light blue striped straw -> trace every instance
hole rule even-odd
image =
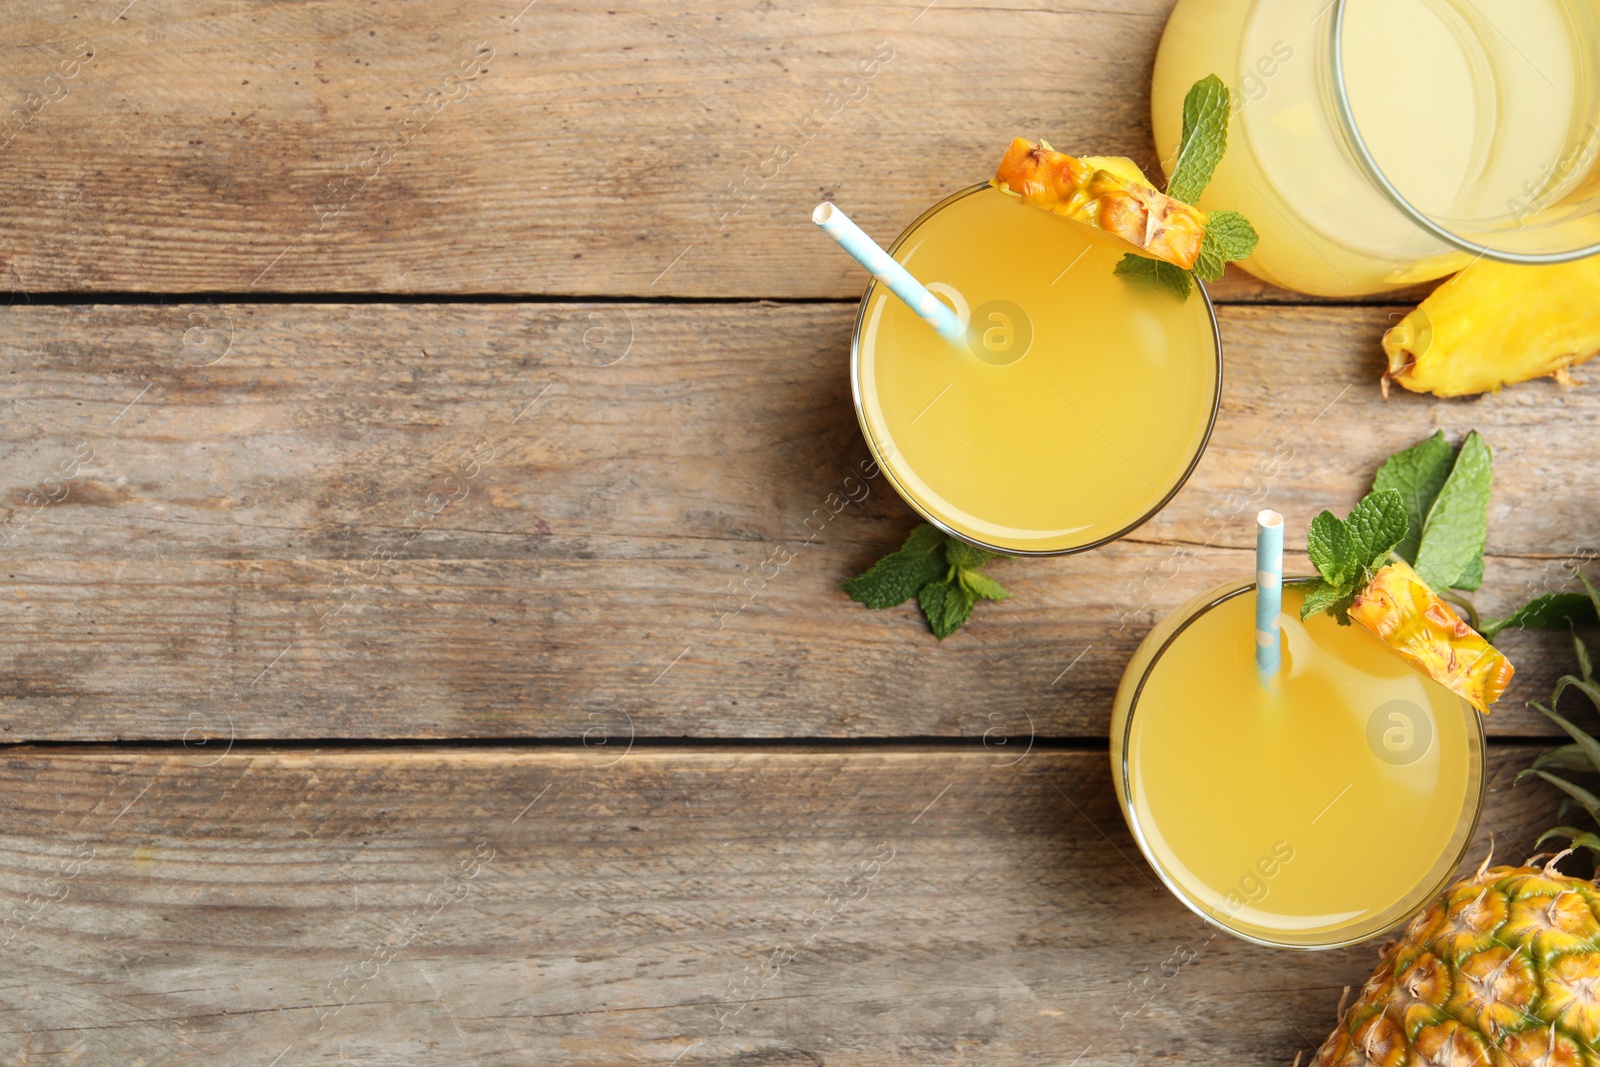
[[[963,339],[965,331],[959,317],[950,307],[939,300],[831,202],[823,202],[814,209],[813,221],[843,249],[901,300],[945,337],[954,340]]]
[[[1257,515],[1256,578],[1257,585],[1255,629],[1256,657],[1259,679],[1266,685],[1275,685],[1280,669],[1280,617],[1282,598],[1282,563],[1283,517],[1275,511],[1263,510]]]

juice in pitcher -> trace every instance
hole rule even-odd
[[[1479,255],[1515,262],[1555,262],[1600,252],[1600,3],[1584,0],[1179,0],[1167,23],[1153,72],[1152,115],[1156,146],[1169,168],[1180,136],[1183,93],[1198,78],[1214,72],[1231,87],[1234,106],[1228,149],[1199,206],[1227,206],[1246,213],[1261,235],[1244,269],[1285,288],[1333,296],[1376,292],[1452,273]]]

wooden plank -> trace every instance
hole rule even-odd
[[[13,291],[516,293],[836,298],[860,295],[863,276],[805,221],[816,201],[832,197],[885,240],[945,194],[990,177],[1003,145],[1020,132],[1099,154],[1129,154],[1153,168],[1147,80],[1170,0],[1125,0],[1067,12],[1038,1],[994,6],[832,1],[802,5],[609,4],[472,0],[447,5],[255,0],[202,11],[176,0],[88,8],[76,0],[49,0],[0,12],[0,170],[3,285]],[[1221,297],[1281,299],[1246,277],[1220,285]]]
[[[459,750],[173,753],[12,751],[0,763],[8,816],[0,835],[0,879],[9,980],[0,992],[0,1028],[13,1063],[310,1062],[532,1064],[624,1063],[1035,1064],[1043,1062],[1285,1064],[1329,1031],[1342,986],[1363,980],[1376,958],[1373,946],[1312,955],[1259,948],[1207,929],[1156,883],[1123,826],[1103,752],[1034,751],[1024,758],[972,749],[747,751],[636,750],[619,758],[560,749],[521,753]],[[1493,753],[1494,792],[1471,861],[1483,856],[1492,825],[1501,859],[1516,859],[1553,815],[1555,799],[1543,784],[1508,787],[1531,750],[1501,747]]]
[[[848,602],[836,587],[903,539],[915,519],[879,479],[868,478],[845,375],[849,306],[707,305],[16,307],[0,314],[6,521],[0,527],[0,728],[7,739],[179,738],[195,721],[242,738],[518,736],[871,736],[1104,736],[1112,693],[1129,654],[1152,622],[1192,596],[1248,572],[1253,510],[1269,504],[1287,515],[1292,569],[1305,571],[1303,531],[1317,509],[1351,507],[1385,455],[1433,431],[1482,429],[1499,453],[1483,609],[1503,613],[1593,554],[1600,503],[1600,459],[1581,437],[1600,415],[1600,392],[1535,382],[1474,403],[1377,394],[1374,339],[1387,313],[1378,309],[1225,309],[1228,360],[1221,419],[1193,479],[1161,515],[1122,543],[1080,556],[995,564],[1013,598],[981,606],[967,630],[939,644],[911,608],[875,613]],[[1546,692],[1569,656],[1562,637],[1526,635],[1507,642],[1523,673],[1489,726],[1498,735],[1549,732],[1521,703]],[[780,544],[794,545],[792,563],[762,568]]]

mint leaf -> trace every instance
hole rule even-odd
[[[931,524],[923,523],[914,528],[901,547],[878,561],[864,575],[841,582],[841,588],[854,600],[876,609],[893,607],[915,597],[937,639],[943,640],[966,622],[977,599],[1004,599],[1010,594],[995,580],[977,569],[1002,555],[971,545],[945,534]]]
[[[1479,589],[1484,577],[1484,557],[1480,554],[1468,567],[1456,581],[1453,588],[1468,591],[1475,591]]]
[[[1416,573],[1435,590],[1455,587],[1465,574],[1469,580],[1475,561],[1481,560],[1486,543],[1488,506],[1492,479],[1492,452],[1479,434],[1473,430],[1463,441],[1453,467],[1427,514],[1415,562]]]
[[[1399,493],[1393,490],[1381,490],[1365,496],[1345,520],[1345,525],[1357,565],[1355,576],[1362,587],[1367,584],[1373,572],[1380,568],[1392,550],[1406,534],[1408,521],[1403,501]]]
[[[1253,251],[1258,238],[1253,226],[1240,213],[1224,210],[1210,213],[1193,272],[1204,281],[1215,281],[1222,277],[1227,262],[1247,258]]]
[[[923,523],[917,526],[899,549],[885,556],[859,577],[841,582],[841,588],[851,599],[876,609],[893,607],[916,595],[928,583],[943,576],[949,570],[945,552],[946,536],[930,524]]]
[[[919,604],[936,638],[942,641],[960,627],[967,619],[977,598],[962,588],[951,578],[926,584],[918,595]]]
[[[1219,280],[1224,275],[1227,259],[1225,255],[1212,239],[1208,228],[1204,237],[1192,271],[1194,275],[1207,282]]]
[[[1191,205],[1197,203],[1226,150],[1230,108],[1230,92],[1222,80],[1212,73],[1191,86],[1184,99],[1181,140],[1166,192],[1175,199]],[[1133,253],[1126,253],[1114,270],[1120,276],[1163,286],[1186,300],[1192,290],[1191,274],[1207,282],[1221,278],[1228,262],[1249,257],[1257,243],[1257,234],[1252,225],[1238,212],[1223,210],[1210,213],[1192,271]]]
[[[1008,598],[1010,594],[994,579],[976,570],[957,566],[956,580],[961,586],[976,597],[986,599],[999,600]]]
[[[1002,558],[1001,554],[982,549],[955,538],[947,538],[946,557],[951,566],[963,569],[973,569],[978,568],[995,559]]]
[[[1343,521],[1326,509],[1313,519],[1307,535],[1307,552],[1323,580],[1308,596],[1302,606],[1301,619],[1307,618],[1319,610],[1332,613],[1342,625],[1349,625],[1348,610],[1356,594],[1366,587],[1393,547],[1405,533],[1407,520],[1400,494],[1392,490],[1383,490],[1364,497]]]
[[[941,640],[961,627],[967,620],[978,597],[958,585],[947,593],[945,603],[944,634],[935,634]]]
[[[1342,621],[1348,622],[1347,610],[1353,597],[1339,586],[1331,584],[1324,580],[1307,595],[1302,605],[1300,616],[1302,621],[1319,612],[1336,611],[1343,600],[1344,613]]]
[[[1114,267],[1114,273],[1124,277],[1169,289],[1181,299],[1186,299],[1192,288],[1189,272],[1173,264],[1129,252]]]
[[[1179,151],[1167,189],[1167,194],[1188,204],[1194,204],[1210,181],[1215,168],[1225,152],[1230,108],[1229,89],[1215,74],[1211,74],[1192,85],[1184,100],[1182,134]]]
[[[1228,209],[1209,213],[1205,235],[1228,261],[1241,260],[1251,255],[1258,241],[1258,235],[1251,223],[1240,213]]]
[[[1483,620],[1477,630],[1491,642],[1497,634],[1508,628],[1541,629],[1554,629],[1569,625],[1590,624],[1600,620],[1593,603],[1587,593],[1564,592],[1544,594],[1529,601],[1505,619]]]
[[[1308,531],[1307,550],[1312,563],[1327,584],[1336,587],[1348,585],[1355,573],[1355,557],[1345,525],[1330,510],[1324,510],[1314,518]]]
[[[1407,533],[1395,550],[1407,563],[1415,563],[1425,520],[1455,463],[1455,451],[1441,431],[1437,431],[1434,435],[1388,458],[1376,473],[1372,487],[1374,491],[1393,490],[1400,493],[1408,516]]]

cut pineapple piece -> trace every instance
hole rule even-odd
[[[1194,266],[1204,236],[1207,214],[1162,193],[1149,183],[1134,162],[1123,157],[1073,157],[1019,137],[1012,141],[990,184],[1031,204],[1090,227],[1116,247],[1188,269]]]
[[[1404,659],[1485,713],[1504,691],[1515,672],[1510,662],[1441,600],[1409,565],[1399,561],[1383,567],[1363,591],[1356,596],[1348,615],[1395,649]]]
[[[1497,391],[1504,384],[1550,375],[1567,384],[1567,369],[1600,352],[1600,256],[1563,264],[1529,266],[1478,260],[1445,282],[1384,335],[1382,343],[1389,363],[1382,383],[1396,382],[1408,390],[1446,397]]]

